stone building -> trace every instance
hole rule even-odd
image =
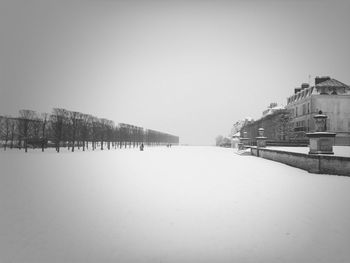
[[[250,117],[247,117],[243,119],[238,121],[235,123],[233,125],[230,132],[231,143],[231,147],[234,148],[238,148],[238,145],[240,141],[239,137],[240,138],[241,136],[240,131],[242,127],[248,123],[253,121],[254,120]]]
[[[300,88],[295,88],[293,95],[287,98],[287,102],[286,109],[291,111],[293,117],[292,121],[296,138],[301,139],[306,139],[306,133],[315,130],[313,115],[317,114],[320,110],[328,116],[327,123],[327,130],[336,133],[335,144],[338,145],[350,145],[350,87],[347,85],[335,79],[328,77],[315,77],[315,86],[309,86],[309,84],[303,83]]]
[[[268,143],[285,141],[291,139],[291,133],[294,131],[290,127],[290,122],[289,118],[290,114],[288,110],[280,106],[276,107],[276,109],[272,110],[267,114],[263,115],[259,120],[248,122],[241,128],[241,135],[242,137],[244,132],[247,132],[247,137],[251,139],[252,144],[255,144],[255,138],[258,137],[258,128],[264,128],[264,134],[267,138]]]

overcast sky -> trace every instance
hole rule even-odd
[[[0,114],[16,115],[19,109],[31,109],[40,112],[50,112],[54,106],[91,114],[120,122],[124,122],[178,135],[182,143],[195,144],[214,144],[217,134],[227,135],[233,123],[247,116],[259,118],[270,102],[286,104],[286,98],[293,93],[294,87],[309,81],[309,76],[328,75],[350,85],[350,3],[341,1],[145,1],[56,1],[0,1]]]

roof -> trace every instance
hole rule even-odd
[[[275,110],[284,109],[286,108],[282,105],[278,105],[272,108],[271,109]]]
[[[331,79],[327,80],[316,85],[316,87],[329,87],[333,88],[342,87],[349,88],[349,86],[335,79]]]
[[[270,115],[268,114],[273,114],[275,112],[279,110],[285,109],[285,106],[279,105],[277,105],[271,108],[269,108],[263,111],[263,116]]]
[[[239,131],[233,135],[231,136],[234,137],[240,137],[240,131]]]

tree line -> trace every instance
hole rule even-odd
[[[217,136],[215,140],[216,142],[216,146],[225,147],[231,147],[231,140],[228,138],[221,135]]]
[[[84,150],[90,147],[93,151],[98,148],[102,150],[106,149],[128,147],[137,147],[142,143],[149,146],[156,145],[175,144],[179,144],[179,137],[169,134],[124,123],[115,124],[113,121],[103,118],[99,118],[92,115],[60,108],[54,108],[50,114],[46,113],[40,114],[31,110],[20,110],[17,117],[5,116],[0,116],[0,142],[5,151],[8,148],[15,148],[24,149],[25,153],[30,148],[41,148],[42,151],[49,147],[54,147],[58,153],[61,147],[66,147],[73,152],[76,148]]]

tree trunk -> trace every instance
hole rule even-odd
[[[60,151],[60,149],[59,140],[56,140],[56,150],[58,154]]]
[[[13,148],[14,134],[14,123],[12,126],[11,136],[11,140],[10,147],[12,149]]]

